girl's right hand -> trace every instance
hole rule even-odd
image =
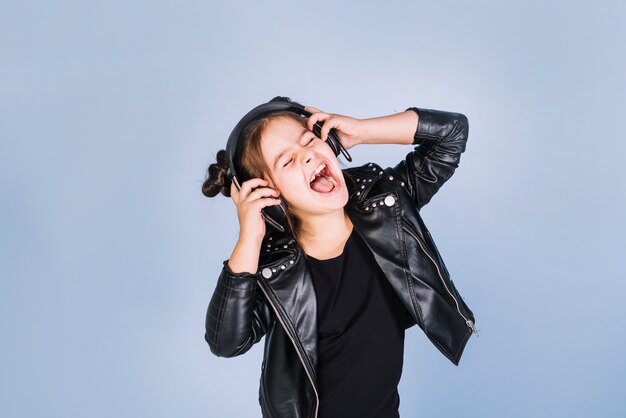
[[[260,178],[254,178],[244,181],[241,185],[241,189],[238,191],[233,181],[231,185],[231,197],[237,208],[238,215],[238,219],[240,226],[239,238],[241,241],[258,243],[259,247],[265,234],[265,221],[261,214],[261,209],[266,206],[280,204],[279,193],[277,190],[268,187],[268,181]]]

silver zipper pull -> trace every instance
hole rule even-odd
[[[480,331],[481,330],[476,328],[474,323],[470,320],[467,320],[466,323],[470,328],[474,334],[476,334],[477,337],[479,337],[478,331]]]

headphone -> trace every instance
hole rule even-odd
[[[240,159],[243,150],[239,143],[241,139],[241,135],[243,131],[249,123],[273,113],[284,111],[288,111],[296,114],[302,117],[310,117],[311,113],[305,110],[303,105],[295,102],[273,101],[269,101],[254,108],[245,115],[237,124],[230,135],[225,149],[228,166],[226,174],[229,179],[233,182],[239,191],[243,182],[250,178],[242,167],[235,163],[241,160]],[[261,209],[261,213],[266,222],[274,228],[281,232],[285,231],[286,223],[285,221],[287,209],[281,195],[280,200],[280,204],[267,206]],[[329,132],[326,141],[333,151],[336,157],[341,153],[348,161],[352,161],[352,158],[340,141],[333,127]],[[321,125],[318,121],[313,128],[315,135],[321,138]]]

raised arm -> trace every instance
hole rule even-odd
[[[261,209],[266,206],[279,203],[280,199],[274,198],[278,193],[265,185],[269,182],[260,178],[253,178],[243,182],[239,190],[231,183],[231,196],[237,207],[240,228],[238,241],[229,259],[223,262],[222,270],[207,310],[205,326],[205,338],[213,354],[222,357],[232,357],[245,353],[266,334],[273,321],[274,317],[261,291],[257,290],[259,274],[255,273],[258,268],[258,261],[262,240],[265,233],[265,223],[261,215]],[[256,186],[257,190],[251,191]]]
[[[235,273],[231,270],[226,259],[223,263],[223,267],[207,310],[205,326],[205,339],[209,346],[212,353],[220,357],[232,357],[240,355],[246,352],[266,334],[275,318],[264,297],[257,289],[257,275],[245,272]]]
[[[360,120],[355,125],[356,144],[411,144],[416,145],[397,166],[387,168],[393,176],[402,180],[414,199],[418,210],[428,203],[441,186],[452,176],[460,161],[460,156],[465,150],[469,129],[467,116],[459,113],[415,107],[410,107],[403,112],[392,115]]]
[[[427,204],[444,183],[452,176],[460,161],[460,155],[465,151],[469,130],[469,125],[467,117],[460,113],[412,107],[405,110],[414,112],[418,114],[418,121],[412,144],[416,145],[413,150],[407,154],[404,160],[392,168],[398,177],[404,181],[414,199],[418,210]]]

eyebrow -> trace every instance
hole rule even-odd
[[[283,149],[275,158],[273,163],[273,167],[276,168],[276,165],[278,162],[288,150],[290,148],[285,148],[287,149]],[[302,132],[299,138],[298,139],[298,143],[301,139],[303,139],[301,138],[309,132],[312,132],[305,128],[303,128]]]

